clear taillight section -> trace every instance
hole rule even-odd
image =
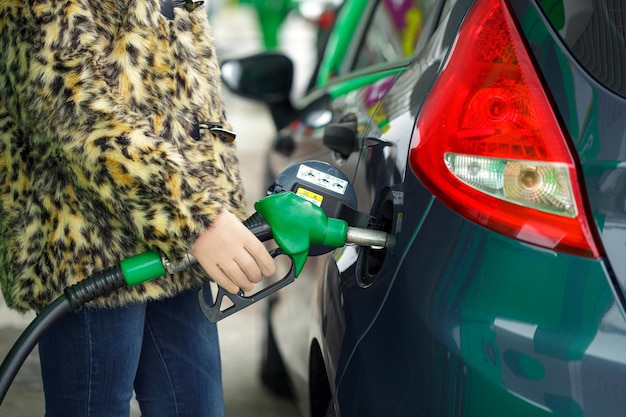
[[[505,235],[543,247],[589,257],[598,257],[599,253],[587,220],[575,164],[566,139],[504,1],[500,0],[479,0],[468,14],[442,72],[431,91],[418,118],[412,144],[410,163],[413,170],[434,195],[455,211],[473,221]]]

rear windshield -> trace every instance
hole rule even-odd
[[[540,6],[567,46],[580,63],[600,82],[610,89],[626,98],[626,0],[539,0]]]

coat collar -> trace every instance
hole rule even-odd
[[[181,7],[185,8],[186,10],[190,12],[200,6],[205,2],[202,0],[162,0],[161,7],[161,13],[169,20],[174,20],[174,8]]]

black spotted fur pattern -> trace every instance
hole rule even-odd
[[[7,305],[19,311],[39,310],[61,294],[63,289],[132,255],[156,248],[174,262],[182,257],[201,230],[208,226],[222,208],[227,206],[243,219],[246,213],[235,147],[203,130],[200,141],[189,136],[194,120],[219,122],[229,129],[222,103],[219,68],[204,7],[191,12],[176,7],[173,21],[161,16],[159,0],[0,0],[0,282]],[[118,291],[94,303],[103,306],[115,306],[173,295],[183,289],[199,286],[207,278],[197,269]]]

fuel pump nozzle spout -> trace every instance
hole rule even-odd
[[[379,230],[360,228],[352,227],[348,227],[346,239],[346,243],[355,244],[359,246],[366,246],[374,248],[387,249],[393,249],[395,245],[395,236],[386,232]]]

